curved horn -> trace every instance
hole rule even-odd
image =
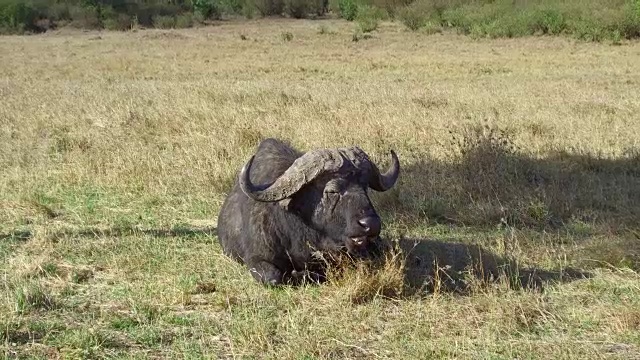
[[[371,177],[369,182],[369,186],[376,191],[383,192],[388,190],[394,186],[399,176],[400,170],[400,166],[398,158],[395,152],[391,150],[392,163],[388,170],[383,174],[381,174],[377,166],[371,161],[372,168],[372,172]]]
[[[274,202],[282,200],[294,194],[298,191],[306,184],[312,181],[324,171],[334,171],[342,166],[343,160],[341,156],[336,152],[324,150],[318,150],[307,153],[295,160],[291,166],[278,178],[273,183],[259,186],[252,184],[250,177],[250,171],[255,155],[246,163],[240,172],[239,177],[239,184],[243,192],[252,199],[263,202]]]

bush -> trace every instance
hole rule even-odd
[[[427,19],[426,14],[418,9],[413,5],[406,6],[402,8],[398,11],[398,15],[402,23],[410,30],[415,31],[422,27],[426,23]]]
[[[413,0],[371,0],[371,5],[383,10],[392,18],[395,18],[399,10],[400,10],[412,3],[413,3]]]
[[[640,0],[636,0],[626,4],[624,14],[625,12],[625,17],[619,24],[620,29],[619,29],[622,36],[628,39],[636,38],[640,37]]]
[[[306,18],[310,14],[314,14],[319,16],[324,14],[324,0],[284,0],[284,6],[286,13],[290,16],[294,18]]]
[[[71,25],[78,28],[90,29],[94,29],[101,28],[102,25],[100,19],[99,11],[97,7],[91,6],[85,7],[72,7],[70,10],[70,15],[72,20]]]
[[[365,5],[359,7],[357,13],[356,20],[360,29],[363,33],[367,33],[376,30],[378,26],[380,20],[383,16],[382,12],[377,8],[370,6]]]
[[[137,19],[138,24],[146,27],[149,26],[154,26],[154,17],[159,16],[163,16],[174,17],[184,12],[183,9],[176,5],[157,3],[153,3],[151,4],[139,4],[127,10],[131,15]]]
[[[221,11],[220,7],[215,0],[193,0],[193,6],[194,12],[198,13],[202,15],[204,19],[219,19],[221,15]]]
[[[130,16],[124,13],[118,13],[111,7],[103,7],[101,11],[102,24],[106,30],[111,30],[118,31],[131,30],[132,20]]]
[[[126,14],[117,14],[113,17],[108,18],[103,21],[104,28],[108,30],[123,31],[130,30],[132,26],[132,20],[130,16]]]
[[[46,9],[46,16],[51,20],[56,22],[59,21],[64,21],[62,20],[68,21],[72,20],[70,8],[70,5],[66,3],[54,3]]]
[[[241,12],[242,14],[245,18],[250,19],[254,18],[257,11],[257,9],[255,6],[255,4],[249,1],[247,1],[243,4]]]
[[[284,0],[255,0],[255,7],[262,16],[281,15],[284,9]]]
[[[153,17],[153,26],[156,28],[165,29],[174,28],[176,24],[176,19],[172,16],[167,16],[157,15]]]
[[[250,3],[252,1],[244,0],[219,0],[218,5],[219,10],[220,8],[220,13],[233,14],[241,14],[246,4]]]
[[[563,15],[559,10],[555,9],[544,9],[542,10],[538,10],[536,15],[537,19],[537,24],[535,24],[536,28],[544,34],[550,34],[555,35],[559,34],[565,30],[566,24],[565,19]]]
[[[338,4],[339,8],[339,12],[341,17],[349,21],[353,21],[356,17],[358,12],[358,6],[355,0],[339,0]]]
[[[18,0],[5,0],[0,2],[0,28],[4,28],[6,32],[18,33],[30,30],[37,30],[36,21],[38,20],[39,16],[35,8],[30,5]]]
[[[429,35],[438,33],[442,33],[443,30],[441,25],[439,23],[435,23],[431,21],[427,21],[422,27],[424,33],[428,34]]]
[[[285,5],[286,13],[292,17],[298,19],[307,17],[307,15],[310,9],[310,0],[284,0]]]
[[[188,28],[193,27],[194,23],[194,19],[193,15],[189,13],[185,13],[185,14],[180,15],[175,18],[175,27],[178,28]]]

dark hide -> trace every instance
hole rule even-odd
[[[298,283],[304,273],[315,281],[323,280],[325,262],[313,255],[316,251],[331,252],[346,250],[350,255],[366,257],[372,244],[378,240],[379,231],[366,233],[357,221],[367,217],[379,219],[367,194],[368,176],[366,172],[351,171],[323,175],[306,184],[296,193],[285,199],[273,202],[254,201],[241,190],[237,177],[233,187],[222,206],[218,220],[218,236],[225,254],[246,265],[255,279],[266,284]],[[270,184],[283,174],[301,154],[283,142],[275,139],[266,139],[259,144],[250,171],[250,179],[253,184]],[[352,239],[365,239],[356,242]]]

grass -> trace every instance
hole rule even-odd
[[[353,24],[345,21],[272,21],[228,22],[212,28],[89,33],[69,30],[31,37],[5,36],[0,43],[0,168],[0,351],[3,355],[38,358],[166,357],[331,358],[635,358],[640,352],[640,266],[638,125],[640,110],[638,42],[623,42],[621,46],[579,42],[566,38],[473,39],[445,32],[435,36],[404,31],[403,25],[380,21],[375,38],[353,43]],[[390,258],[381,264],[355,266],[333,273],[328,285],[268,290],[254,282],[245,269],[222,255],[215,232],[216,215],[234,176],[260,140],[268,136],[283,137],[302,149],[358,144],[384,167],[391,147],[398,152],[403,170],[397,189],[372,196],[385,221],[385,237],[394,241]],[[331,37],[318,31],[319,25],[331,30]],[[282,41],[285,26],[293,41]]]

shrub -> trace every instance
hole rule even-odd
[[[310,9],[311,5],[309,0],[284,0],[286,12],[292,17],[298,19],[306,17]]]
[[[490,19],[487,21],[480,23],[481,36],[486,36],[492,38],[506,37],[509,38],[530,35],[534,33],[535,18],[528,12],[525,11],[516,13],[511,16],[503,15],[499,15],[494,19]]]
[[[392,18],[394,18],[399,10],[407,6],[413,2],[412,0],[372,0],[371,5],[383,10]]]
[[[360,29],[363,33],[367,33],[376,30],[378,26],[380,20],[383,16],[380,9],[370,6],[365,5],[358,8],[356,20]]]
[[[624,12],[625,16],[623,20],[619,23],[620,30],[622,36],[628,39],[640,37],[640,0],[633,0],[635,1],[626,4]]]
[[[535,24],[538,30],[545,34],[551,34],[555,35],[560,34],[564,30],[566,25],[564,16],[559,10],[555,9],[544,9],[542,10],[538,10],[537,14],[537,24]]]
[[[431,21],[427,21],[423,26],[422,28],[424,33],[431,35],[431,34],[442,33],[443,30],[441,25],[439,23],[435,23]]]
[[[582,40],[591,41],[601,41],[606,36],[600,24],[596,22],[591,19],[582,19],[579,21],[573,21],[570,26],[575,37]]]
[[[358,6],[354,0],[339,0],[338,4],[339,8],[339,12],[341,17],[349,21],[353,21],[356,17],[358,12]]]
[[[286,13],[290,16],[294,18],[306,18],[310,14],[314,14],[320,16],[324,13],[324,0],[284,0],[284,5]]]
[[[102,25],[100,20],[100,16],[98,8],[93,6],[89,6],[85,7],[72,7],[70,11],[70,15],[72,20],[71,25],[78,28],[93,29],[100,28]]]
[[[55,3],[46,8],[46,17],[53,21],[58,21],[65,20],[69,21],[73,18],[71,16],[70,5],[66,3]]]
[[[246,1],[243,5],[241,11],[242,14],[245,18],[250,19],[254,18],[257,11],[257,8],[256,8],[254,3],[250,1]]]
[[[418,9],[414,6],[409,5],[402,8],[398,11],[398,15],[402,23],[410,30],[415,31],[422,27],[426,23],[427,19],[426,14]]]
[[[199,24],[203,24],[204,23],[206,19],[205,20],[204,16],[197,12],[193,14],[192,18],[194,22],[195,23]]]
[[[124,13],[119,13],[115,11],[112,7],[103,7],[101,11],[102,24],[105,29],[110,30],[119,31],[130,30],[132,25],[132,17]]]
[[[243,9],[247,3],[249,3],[252,1],[244,0],[219,0],[218,5],[219,10],[220,8],[220,13],[234,14],[238,14],[242,13]]]
[[[138,23],[143,26],[154,26],[154,16],[165,16],[174,17],[184,12],[183,9],[176,5],[157,3],[152,3],[150,4],[140,4],[128,10],[132,16],[136,18]]]
[[[284,9],[284,0],[255,0],[255,7],[262,16],[281,15]]]
[[[325,14],[328,10],[329,4],[328,0],[314,0],[313,3],[314,7],[314,11],[317,16],[321,16]]]
[[[178,15],[175,20],[175,27],[178,28],[188,28],[193,27],[194,23],[194,19],[192,14],[190,13],[183,13],[185,14]]]
[[[29,4],[16,0],[5,0],[0,2],[0,28],[4,28],[8,32],[20,33],[29,30],[37,30],[36,23],[39,17],[38,11]]]
[[[172,16],[167,16],[157,15],[153,17],[153,25],[155,28],[166,29],[170,28],[174,28],[176,24],[176,19]]]
[[[132,26],[132,20],[130,16],[122,13],[106,19],[103,21],[104,29],[110,30],[121,31],[130,30]]]
[[[221,11],[220,7],[215,0],[193,0],[193,4],[194,12],[201,14],[205,19],[219,19],[221,15]]]

